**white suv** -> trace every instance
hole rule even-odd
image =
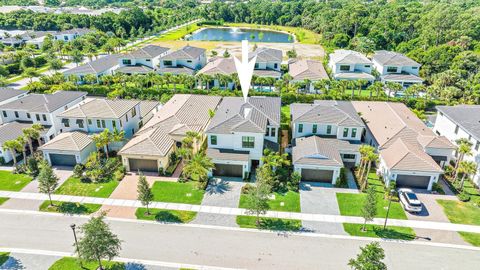
[[[398,189],[398,190],[400,201],[405,211],[416,213],[418,213],[422,211],[422,204],[414,192],[410,189],[404,188],[400,188],[402,189]]]

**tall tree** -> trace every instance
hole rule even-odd
[[[271,187],[266,180],[262,179],[261,172],[260,173],[261,167],[257,171],[257,178],[256,185],[249,189],[246,195],[246,204],[245,204],[248,214],[254,214],[256,217],[256,224],[258,228],[260,225],[260,216],[266,213],[270,207],[268,203],[269,198],[268,198],[271,191]]]
[[[5,141],[2,146],[4,151],[9,151],[11,154],[13,161],[13,165],[15,166],[17,162],[17,157],[16,159],[17,153],[17,148],[18,150],[21,146],[17,140],[8,140],[10,141]]]
[[[40,165],[40,172],[37,178],[38,180],[38,187],[40,192],[43,193],[48,194],[50,203],[50,206],[53,206],[51,195],[55,190],[58,186],[59,182],[59,178],[55,175],[50,165],[44,160],[43,160]]]
[[[462,175],[460,187],[460,190],[463,190],[464,186],[464,182],[466,177],[470,175],[474,175],[477,171],[477,164],[473,161],[461,161],[459,166],[458,168],[458,172],[463,174]]]
[[[366,224],[368,221],[372,221],[375,216],[377,213],[377,200],[375,188],[371,186],[367,188],[367,195],[365,198],[363,206],[361,210],[362,216],[364,219],[364,223],[362,227],[362,231],[366,231]]]
[[[149,204],[153,201],[154,197],[154,195],[147,181],[145,176],[141,173],[139,175],[139,179],[137,187],[137,192],[138,196],[137,199],[141,202],[143,206],[145,206],[147,210],[145,214],[150,215]]]
[[[456,141],[456,142],[458,146],[457,153],[458,151],[458,158],[455,167],[454,183],[457,180],[458,176],[458,168],[460,164],[463,160],[465,156],[469,156],[473,153],[471,149],[473,145],[467,138],[461,138]]]
[[[215,167],[211,159],[202,152],[198,152],[189,160],[187,162],[183,169],[184,175],[194,181],[198,181],[199,187],[201,188],[205,187],[208,179],[208,175],[209,171]]]
[[[348,264],[352,269],[359,270],[386,270],[387,266],[382,261],[385,257],[384,251],[378,242],[373,242],[368,244],[364,247],[360,247],[361,251],[355,259],[350,259]]]

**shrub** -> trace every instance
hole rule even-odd
[[[335,187],[340,188],[348,188],[348,184],[346,175],[345,170],[345,168],[341,168],[340,170],[340,174],[335,183]]]
[[[289,189],[293,191],[298,192],[299,188],[299,186],[301,179],[301,174],[296,171],[294,171],[291,175],[290,180],[287,184],[288,188]]]
[[[468,194],[464,189],[461,193],[457,194],[458,199],[463,202],[467,202],[471,200],[470,194]]]
[[[159,167],[158,170],[158,175],[160,176],[164,176],[165,174],[164,168],[163,167]]]
[[[0,157],[0,165],[5,165],[6,164],[4,158],[2,157]]]
[[[73,176],[77,178],[81,178],[83,174],[84,166],[82,164],[78,164],[74,166],[73,171]]]
[[[243,186],[241,190],[242,195],[243,194],[246,194],[251,190],[255,187],[254,186],[250,184],[247,184]]]
[[[124,178],[125,174],[122,170],[116,170],[113,175],[113,176],[116,181],[120,181]]]
[[[13,168],[13,173],[16,174],[26,174],[27,172],[27,166],[23,164],[16,164],[14,170]]]
[[[27,161],[26,168],[27,172],[30,176],[35,177],[37,176],[39,172],[38,161],[35,157],[29,157],[28,159],[27,157]]]

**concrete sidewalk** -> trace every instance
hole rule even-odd
[[[363,224],[364,220],[360,217],[333,215],[327,215],[307,213],[281,212],[277,211],[269,211],[263,216],[267,217],[289,219],[295,219],[305,221],[312,221],[336,223],[350,223]],[[249,215],[245,209],[237,208],[212,206],[184,204],[176,203],[154,202],[149,206],[153,209],[159,209],[191,211],[202,213],[209,213],[227,215]],[[418,221],[414,220],[405,220],[389,219],[388,225],[393,226],[398,226],[446,231],[460,231],[476,233],[480,233],[480,226],[448,223],[444,222]],[[136,200],[111,199],[64,195],[59,195],[53,194],[52,200],[68,202],[88,203],[117,206],[134,207],[142,207],[141,202]],[[24,199],[35,200],[39,200],[43,201],[48,199],[48,194],[43,194],[22,192],[0,191],[0,197]],[[385,219],[376,218],[369,224],[383,225]]]

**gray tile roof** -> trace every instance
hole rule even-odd
[[[127,74],[146,74],[154,71],[153,70],[153,69],[149,67],[141,65],[136,65],[134,66],[122,66],[116,69],[115,72]]]
[[[192,131],[201,132],[206,126],[210,119],[209,110],[215,110],[221,98],[213,96],[178,94],[172,97],[154,116],[151,120],[146,123],[134,136],[119,152],[120,155],[147,155],[165,157],[169,152],[175,142],[173,136],[177,136],[184,137],[187,131]]]
[[[32,123],[31,123],[10,122],[0,126],[0,147],[2,147],[3,143],[7,141],[16,139],[21,136],[23,136],[23,131],[21,131],[25,128],[28,128],[32,126]]]
[[[65,75],[69,75],[73,74],[75,75],[80,74],[84,75],[85,74],[92,74],[96,75],[97,74],[105,71],[118,65],[118,59],[122,56],[117,54],[112,54],[97,59],[93,61],[87,63],[73,68],[62,73]]]
[[[59,35],[73,34],[82,35],[86,34],[93,31],[93,30],[85,28],[75,28],[73,29],[65,30],[57,32],[56,34]]]
[[[138,59],[153,58],[158,56],[170,50],[169,48],[159,46],[155,45],[149,45],[127,53],[122,58]]]
[[[360,145],[356,144],[352,144],[347,141],[329,138],[323,138],[316,136],[297,138],[295,141],[295,145],[292,150],[292,160],[294,165],[300,164],[305,165],[330,166],[343,167],[343,163],[340,152],[357,153],[359,150]]]
[[[419,83],[423,82],[423,79],[419,77],[412,74],[389,74],[381,77],[383,80],[388,81],[398,81],[415,82],[419,82]]]
[[[458,125],[468,133],[472,135],[475,139],[480,140],[480,105],[457,105],[455,106],[436,106],[437,110],[444,114],[445,116]]]
[[[281,62],[283,59],[282,52],[281,50],[264,47],[259,47],[261,48],[257,48],[254,52],[249,53],[249,59],[251,59],[255,56],[257,56],[256,60],[257,64],[259,62]]]
[[[181,66],[183,67],[169,67],[161,68],[157,69],[157,72],[161,74],[165,74],[168,73],[176,75],[184,74],[187,75],[193,75],[195,72],[195,70],[185,67]]]
[[[0,102],[2,102],[17,96],[19,96],[27,93],[27,91],[12,88],[4,87],[0,87]]]
[[[143,100],[145,101],[140,101],[140,114],[142,118],[142,119],[153,110],[159,106],[160,106],[160,102],[156,101]]]
[[[280,116],[281,100],[277,97],[248,97],[247,103],[244,104],[243,97],[224,97],[219,107],[211,121],[206,131],[207,133],[226,134],[230,134],[234,132],[242,132],[265,133],[267,125],[279,127],[280,123]]]
[[[239,151],[228,149],[224,149],[208,148],[206,152],[207,156],[214,160],[221,160],[236,161],[240,161],[247,162],[249,159],[249,152],[247,151]]]
[[[163,60],[168,60],[187,59],[193,60],[199,57],[200,55],[205,54],[206,50],[205,49],[191,46],[186,46],[176,51],[174,51],[166,55],[161,58]]]
[[[364,55],[360,53],[355,51],[349,50],[339,49],[341,50],[335,50],[334,53],[329,54],[330,60],[337,64],[372,64],[372,62]]]
[[[48,142],[43,145],[39,147],[39,150],[60,151],[68,151],[77,152],[81,151],[94,143],[91,137],[84,132],[78,131],[74,131],[72,132],[65,132],[58,135]]]
[[[115,100],[100,98],[89,98],[83,102],[65,111],[58,115],[58,117],[69,118],[96,118],[115,119],[120,118],[141,102],[137,100],[113,99]]]
[[[335,79],[340,80],[358,80],[362,79],[367,80],[373,80],[376,78],[372,75],[364,72],[341,72],[343,73],[338,73],[334,74]]]
[[[62,107],[75,100],[87,95],[87,92],[67,91],[58,91],[52,94],[30,94],[26,96],[16,100],[0,106],[0,109],[15,110],[20,110],[32,112],[45,113],[49,113],[54,111]]]
[[[290,107],[293,122],[319,123],[330,124],[345,126],[366,127],[350,101],[317,100],[312,104],[292,103]]]
[[[237,72],[233,58],[225,58],[219,57],[215,59],[208,62],[198,73],[201,74],[214,75],[216,74],[231,75]]]
[[[312,81],[316,81],[324,79],[330,79],[324,67],[323,66],[322,62],[314,60],[294,60],[289,63],[289,73],[295,81],[302,81],[307,79]]]
[[[395,52],[383,50],[379,50],[381,51],[376,51],[374,55],[373,56],[372,60],[384,66],[413,66],[420,67],[421,65],[403,54]]]
[[[267,69],[268,70],[259,69],[255,69],[257,70],[254,70],[253,74],[259,77],[268,77],[277,78],[281,78],[282,74],[280,71],[275,70],[271,70]]]

